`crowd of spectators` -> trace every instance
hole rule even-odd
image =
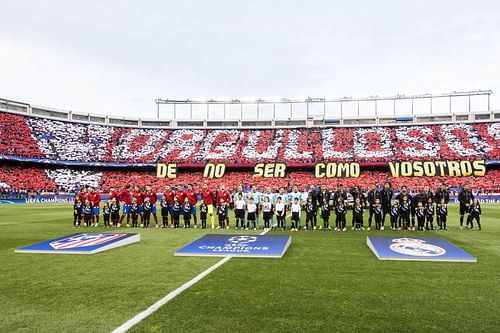
[[[31,135],[32,131],[27,122],[27,118],[17,115],[0,112],[0,154],[12,156],[22,156],[32,158],[43,158],[44,156],[40,150],[35,139]]]
[[[136,171],[95,171],[57,168],[59,169],[51,169],[4,166],[0,168],[0,181],[14,191],[37,192],[74,192],[84,186],[93,186],[102,192],[107,192],[110,187],[121,188],[126,184],[138,185],[143,186],[150,184],[157,189],[163,189],[166,184],[175,185],[192,183],[199,187],[205,182],[213,189],[223,183],[228,189],[235,189],[240,185],[248,187],[252,186],[277,188],[297,185],[302,188],[311,185],[325,185],[330,188],[335,188],[340,184],[349,187],[358,185],[367,190],[371,184],[376,183],[381,185],[386,181],[391,182],[396,189],[406,186],[410,188],[419,189],[426,185],[432,188],[437,188],[444,184],[451,188],[460,188],[466,181],[474,191],[482,193],[498,192],[500,188],[500,170],[489,170],[484,177],[391,177],[390,173],[385,171],[362,171],[359,178],[315,178],[312,171],[288,171],[285,178],[270,178],[254,177],[252,171],[227,171],[222,179],[215,179],[203,178],[202,171],[179,172],[178,178],[171,180],[156,177],[156,173],[152,170]]]
[[[16,192],[43,192],[48,191],[52,192],[57,190],[56,182],[48,177],[47,172],[43,168],[33,167],[7,166],[0,166],[0,182],[6,185],[5,189]]]
[[[253,164],[259,161],[269,161],[303,163],[325,161],[385,162],[389,160],[438,160],[479,159],[492,160],[500,158],[500,123],[425,125],[382,127],[283,129],[257,129],[207,130],[185,129],[172,130],[127,128],[69,122],[0,113],[0,155],[38,157],[59,160],[110,162],[154,163],[160,161],[184,164],[204,164],[208,161],[235,164]]]
[[[53,180],[58,190],[62,192],[75,192],[83,186],[91,186],[97,188],[99,188],[100,183],[103,173],[94,171],[82,170],[76,170],[68,169],[59,168],[55,169],[47,169],[46,172],[49,179]]]
[[[113,133],[113,128],[108,126],[90,125],[75,123],[71,123],[46,119],[25,117],[31,131],[31,136],[35,138],[42,153],[45,158],[56,160],[98,161],[101,161],[106,154],[106,149]]]
[[[253,165],[257,162],[314,163],[320,161],[386,162],[393,160],[500,160],[500,123],[426,125],[381,127],[286,129],[253,129],[207,130],[185,129],[172,130],[127,128],[59,121],[4,113],[0,113],[0,155],[86,162],[133,162],[150,163],[161,162],[204,165],[208,162],[216,163]],[[426,185],[437,187],[443,183],[456,188],[466,181],[477,191],[499,191],[500,170],[489,170],[485,177],[472,178],[430,177],[411,177],[392,178],[388,172],[363,170],[359,178],[347,178],[315,179],[312,173],[290,170],[284,179],[254,178],[251,171],[227,171],[223,179],[203,179],[201,171],[180,171],[179,178],[169,183],[196,184],[207,182],[214,187],[224,182],[228,188],[255,185],[260,186],[285,187],[295,185],[325,184],[332,188],[342,183],[348,186],[359,185],[366,187],[374,182],[391,181],[397,188],[403,185],[414,188]],[[82,186],[89,185],[106,192],[110,185],[119,187],[127,183],[143,185],[149,182],[158,188],[170,181],[158,178],[151,169],[140,171],[102,171],[62,168],[25,167],[5,165],[0,168],[0,188],[14,196],[33,191],[53,191],[71,192]]]

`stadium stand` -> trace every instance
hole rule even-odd
[[[0,154],[12,156],[23,156],[33,158],[40,158],[44,156],[40,150],[36,141],[33,137],[31,128],[28,125],[26,118],[23,116],[0,112]]]
[[[65,169],[61,168],[53,169],[47,169],[35,167],[22,167],[2,166],[0,170],[0,179],[13,190],[22,190],[38,192],[73,192],[84,186],[94,186],[102,192],[107,192],[110,186],[121,188],[126,183],[143,186],[150,184],[157,190],[163,189],[166,184],[175,185],[192,183],[200,186],[206,182],[212,187],[217,187],[222,183],[229,189],[236,189],[239,185],[248,186],[254,185],[263,188],[270,187],[274,189],[296,185],[303,188],[312,184],[317,185],[325,184],[329,188],[335,188],[339,183],[347,187],[358,185],[367,190],[371,184],[376,183],[381,185],[386,181],[390,181],[397,190],[404,185],[414,189],[420,189],[426,185],[435,190],[445,184],[452,188],[457,188],[462,186],[464,182],[469,183],[475,192],[482,193],[497,191],[500,186],[500,170],[491,170],[487,172],[485,177],[404,177],[394,178],[386,171],[363,171],[359,178],[341,178],[319,179],[314,177],[312,172],[300,171],[290,171],[285,179],[276,178],[270,179],[253,177],[250,171],[231,171],[226,173],[223,179],[203,179],[201,171],[182,173],[174,180],[168,180],[157,178],[155,172],[151,170],[139,171],[96,171]]]
[[[107,162],[131,162],[154,163],[160,159],[183,164],[203,164],[208,160],[215,162],[231,160],[234,164],[252,164],[258,161],[274,161],[307,163],[320,160],[339,161],[352,159],[362,162],[375,162],[391,160],[405,160],[417,157],[428,160],[479,159],[491,160],[499,157],[498,143],[500,123],[421,125],[387,127],[333,128],[250,130],[237,129],[229,130],[213,130],[181,129],[177,130],[116,127],[68,122],[10,114],[0,112],[1,135],[0,153],[9,156],[40,157],[57,160]]]
[[[48,177],[47,172],[42,168],[36,167],[2,166],[0,168],[0,178],[1,182],[8,186],[9,190],[15,192],[23,190],[36,192],[55,191],[58,189],[56,183]]]
[[[419,188],[426,184],[435,189],[444,183],[457,188],[467,181],[475,191],[497,191],[499,187],[500,171],[489,168],[485,177],[470,177],[460,178],[446,177],[392,178],[386,170],[362,170],[360,178],[330,179],[316,179],[311,171],[289,170],[285,179],[270,179],[254,178],[248,168],[258,161],[274,161],[295,163],[298,167],[320,161],[356,161],[368,164],[402,160],[467,160],[483,159],[488,161],[500,159],[500,123],[494,122],[362,127],[247,129],[164,129],[123,127],[64,121],[5,112],[0,112],[0,155],[10,163],[0,166],[0,183],[10,191],[71,191],[85,185],[94,186],[105,192],[111,186],[119,187],[126,183],[144,185],[149,182],[159,189],[169,181],[156,177],[153,167],[156,162],[165,161],[194,166],[212,162],[219,162],[247,167],[246,171],[228,170],[222,180],[203,178],[199,168],[179,173],[179,178],[169,183],[178,184],[209,182],[214,186],[223,183],[229,188],[236,188],[239,184],[273,188],[296,185],[325,184],[331,188],[342,182],[346,186],[361,185],[364,189],[374,182],[391,181],[396,188],[404,184],[413,188]],[[148,163],[150,167],[135,171],[109,167],[111,163]],[[40,164],[14,164],[17,157],[33,159],[46,159]],[[63,165],[62,161],[75,161],[83,163],[78,169]],[[91,169],[86,166],[90,162],[103,163]],[[48,160],[53,167],[43,165]]]
[[[269,187],[273,189],[297,185],[302,189],[310,185],[320,185],[324,184],[330,189],[336,188],[340,183],[349,188],[354,186],[359,185],[364,189],[368,190],[370,185],[374,183],[382,185],[386,181],[392,182],[395,188],[398,189],[405,185],[413,189],[422,189],[426,184],[435,189],[440,188],[442,184],[447,184],[454,189],[462,186],[465,181],[471,183],[475,192],[489,192],[499,188],[500,182],[500,171],[496,170],[492,170],[487,173],[486,177],[465,177],[461,178],[453,177],[406,177],[392,178],[388,172],[378,171],[364,171],[359,178],[342,178],[318,179],[313,176],[311,172],[297,171],[288,172],[287,178],[283,179],[276,178],[270,179],[253,177],[251,172],[235,171],[237,172],[227,172],[223,179],[217,179],[209,180],[202,178],[202,172],[185,173],[175,180],[170,182],[163,179],[156,178],[154,173],[132,172],[105,172],[100,183],[102,189],[106,191],[109,186],[119,187],[123,185],[125,180],[132,184],[146,185],[148,183],[153,184],[157,188],[161,188],[167,183],[176,184],[202,184],[206,182],[215,187],[223,183],[228,189],[235,189],[240,185],[248,186],[255,185],[262,189]]]

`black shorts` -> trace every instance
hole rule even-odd
[[[235,218],[240,219],[244,219],[245,215],[245,210],[243,209],[237,209],[233,212],[235,212]]]
[[[461,203],[459,209],[459,214],[461,215],[465,215],[463,214],[468,213],[468,207],[464,204]]]
[[[299,213],[297,212],[292,212],[291,220],[294,221],[298,221],[300,217],[299,218]]]
[[[248,212],[247,220],[248,219],[250,221],[254,221],[256,220],[256,216],[255,212]]]

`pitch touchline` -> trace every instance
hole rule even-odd
[[[232,256],[227,256],[222,259],[210,267],[176,289],[172,291],[168,294],[153,304],[145,310],[139,313],[112,331],[112,333],[122,333],[126,332],[141,321],[152,314],[156,311],[161,307],[192,286],[201,280],[206,276],[216,269],[221,266],[232,258]],[[270,230],[268,229],[258,235],[264,235]]]

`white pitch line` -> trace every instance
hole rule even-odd
[[[226,256],[215,264],[210,267],[176,289],[172,291],[168,294],[153,304],[145,310],[139,313],[120,326],[113,330],[112,333],[124,333],[140,322],[144,319],[152,314],[164,305],[189,288],[201,280],[206,276],[216,269],[221,266],[232,258],[232,256]],[[270,230],[268,229],[258,235],[264,235]]]

